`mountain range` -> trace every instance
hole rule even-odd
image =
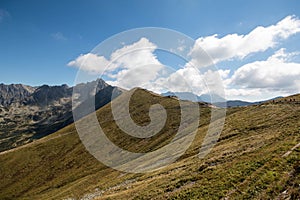
[[[9,84],[11,85],[0,84],[0,152],[25,144],[37,139],[41,138],[58,130],[73,122],[72,107],[72,96],[74,88],[65,84],[58,86],[43,85],[34,87],[21,84]],[[76,85],[76,89],[84,92],[81,96],[89,96],[95,88],[95,108],[90,108],[86,106],[89,102],[89,99],[84,99],[79,95],[73,95],[79,104],[74,106],[82,117],[100,108],[111,101],[112,97],[114,98],[118,96],[125,90],[120,88],[111,86],[101,79]],[[231,107],[256,105],[264,102],[247,102],[238,100],[228,101],[221,97],[215,94],[213,102],[211,95],[205,94],[198,96],[192,93],[186,92],[167,92],[160,95],[163,96],[175,96],[182,100],[196,101],[211,104],[220,107]]]
[[[0,151],[2,151],[13,148],[43,137],[60,129],[73,122],[72,107],[72,95],[74,87],[70,87],[66,85],[56,86],[43,85],[38,87],[33,87],[21,84],[14,84],[8,85],[0,84]],[[94,110],[99,108],[111,101],[112,94],[113,90],[115,97],[121,94],[123,90],[109,85],[101,79],[94,80],[96,81],[76,85],[76,88],[89,94],[91,94],[94,89],[94,85],[96,85],[95,106]],[[94,111],[93,110],[87,111],[86,110],[82,112],[82,116]],[[75,109],[81,109],[82,105],[78,105]],[[78,96],[78,102],[84,101]]]
[[[163,96],[175,96],[182,100],[196,101],[209,103],[214,105],[218,107],[236,107],[253,105],[257,105],[268,101],[273,100],[280,98],[282,98],[282,96],[280,96],[266,100],[262,101],[251,102],[239,100],[227,100],[223,97],[220,96],[216,94],[203,94],[199,96],[191,92],[171,92],[169,91],[165,93],[160,94]]]

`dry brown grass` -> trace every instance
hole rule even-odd
[[[25,147],[0,155],[0,199],[61,199],[69,197],[77,199],[88,193],[98,199],[226,199],[268,199],[283,198],[288,196],[292,199],[300,198],[300,178],[299,167],[300,157],[299,148],[294,149],[290,155],[286,157],[281,156],[300,141],[300,105],[286,101],[278,103],[269,102],[262,105],[239,108],[232,108],[228,110],[225,126],[217,144],[209,154],[203,159],[198,158],[199,150],[209,122],[210,111],[208,107],[201,108],[201,120],[197,135],[193,143],[184,155],[176,162],[155,172],[143,174],[135,174],[123,173],[106,167],[90,155],[85,149],[77,135],[73,124],[41,140]],[[146,112],[152,102],[159,102],[164,104],[170,114],[174,114],[173,119],[169,120],[163,132],[147,141],[126,136],[117,128],[112,119],[109,105],[97,111],[97,115],[109,138],[118,145],[129,150],[146,152],[160,147],[166,144],[177,130],[178,116],[178,103],[175,99],[153,96],[141,90],[132,101],[132,118],[138,123],[149,123],[149,118]],[[293,97],[298,99],[300,95]]]

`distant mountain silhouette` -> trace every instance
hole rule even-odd
[[[218,95],[214,94],[204,94],[199,96],[191,92],[171,92],[169,91],[165,93],[160,94],[163,96],[176,96],[180,99],[183,100],[196,101],[209,103],[222,102],[227,101],[224,98]]]
[[[164,93],[160,94],[163,96],[175,96],[182,100],[196,101],[210,103],[216,106],[221,107],[237,107],[244,106],[255,105],[263,103],[267,101],[274,100],[280,98],[282,98],[282,96],[280,96],[270,99],[263,101],[251,102],[239,100],[227,100],[223,98],[218,95],[214,94],[203,94],[199,96],[190,92],[169,92],[171,91]]]

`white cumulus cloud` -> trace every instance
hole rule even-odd
[[[300,33],[300,20],[294,16],[288,16],[275,24],[266,27],[258,26],[246,35],[230,34],[220,38],[216,35],[198,38],[189,53],[191,60],[185,64],[183,68],[178,69],[166,67],[160,62],[155,53],[157,46],[146,38],[142,38],[135,42],[124,46],[116,50],[106,57],[92,53],[83,54],[67,64],[81,70],[100,75],[104,75],[110,79],[107,83],[127,89],[135,87],[143,87],[158,93],[169,91],[176,92],[192,92],[198,95],[204,94],[215,93],[222,94],[224,84],[227,99],[237,99],[254,101],[271,98],[275,96],[292,94],[300,91],[300,63],[293,62],[293,57],[299,55],[299,52],[287,53],[284,48],[277,50],[273,55],[266,59],[246,64],[236,70],[230,69],[218,70],[213,68],[212,64],[228,60],[235,59],[235,61],[243,60],[246,56],[265,51],[271,48],[275,49],[277,44],[295,34]],[[190,49],[179,42],[179,50]],[[211,66],[210,68],[201,68],[204,66]]]
[[[286,53],[284,48],[280,50],[276,52],[265,61],[256,61],[245,65],[236,70],[231,78],[231,84],[240,86],[245,88],[265,88],[281,90],[286,89],[288,90],[293,89],[299,91],[299,87],[300,67],[300,63],[289,62],[290,57],[297,53]]]
[[[204,52],[202,52],[202,48],[209,56],[211,56],[214,62],[215,63],[236,58],[241,59],[253,53],[262,52],[267,50],[267,49],[275,47],[278,42],[300,32],[300,20],[294,16],[287,16],[287,17],[278,22],[277,24],[265,27],[261,26],[257,27],[249,33],[245,35],[229,34],[221,38],[219,38],[217,34],[210,36],[205,37],[201,37],[196,40],[196,43],[190,53],[192,60],[193,64],[200,67],[205,66],[212,64],[210,60],[208,60]]]
[[[80,68],[81,70],[88,71],[88,72],[100,74],[104,72],[105,69],[110,63],[105,57],[96,55],[97,54],[90,53],[86,53],[88,54],[82,54],[79,56],[74,60],[69,62],[67,65],[73,67]]]
[[[132,44],[123,47],[114,51],[108,59],[103,56],[98,55],[91,53],[81,55],[74,60],[68,63],[68,66],[71,66],[79,68],[82,70],[101,75],[103,73],[107,76],[113,79],[113,81],[108,81],[108,83],[114,85],[129,89],[133,87],[142,86],[155,79],[159,75],[159,71],[161,71],[164,67],[156,57],[154,52],[157,47],[156,45],[152,43],[146,38],[141,38],[140,40]]]

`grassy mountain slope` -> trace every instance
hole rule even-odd
[[[289,152],[292,148],[300,142],[300,95],[295,95],[292,102],[287,98],[253,106],[228,109],[225,127],[218,142],[211,152],[203,159],[199,159],[198,155],[202,140],[207,130],[210,116],[210,108],[204,105],[201,109],[201,119],[197,135],[193,143],[184,155],[174,163],[167,167],[151,173],[141,174],[135,174],[123,173],[109,168],[100,163],[87,152],[78,137],[75,128],[72,124],[51,135],[24,146],[5,152],[0,153],[0,199],[106,199],[221,199],[271,199],[300,198],[300,166],[300,153],[298,147]],[[97,115],[100,123],[109,138],[122,148],[137,152],[145,152],[161,147],[171,140],[178,127],[179,104],[176,99],[154,95],[143,90],[138,90],[132,100],[131,114],[133,119],[139,124],[146,124],[150,121],[147,111],[151,103],[159,102],[166,107],[168,113],[174,118],[168,119],[164,131],[149,139],[137,139],[124,135],[115,125],[112,118],[109,104],[97,111]]]

